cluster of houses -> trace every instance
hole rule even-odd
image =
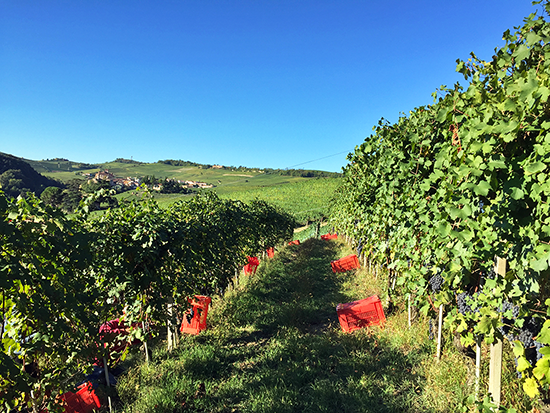
[[[94,174],[92,173],[83,174],[84,177],[95,182],[104,181],[108,181],[113,188],[118,187],[122,189],[135,189],[139,187],[141,183],[139,178],[133,178],[129,177],[125,178],[119,178],[114,175],[107,170],[103,171],[100,171]]]
[[[83,174],[86,178],[95,182],[104,181],[108,181],[112,187],[127,190],[137,189],[141,183],[141,179],[128,177],[126,178],[119,178],[105,169],[104,171],[100,171],[94,174],[93,173]],[[187,181],[167,179],[176,182],[185,188],[212,188],[213,185],[203,182],[187,180]],[[151,186],[151,190],[162,191],[162,183]]]
[[[212,188],[213,186],[212,184],[208,184],[204,182],[194,181],[182,181],[178,180],[177,182],[179,182],[183,187],[188,188]]]

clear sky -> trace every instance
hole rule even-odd
[[[180,159],[203,163],[270,168],[297,168],[339,171],[346,163],[346,154],[360,144],[382,117],[395,122],[400,114],[433,102],[432,93],[442,85],[451,86],[461,79],[455,71],[456,59],[467,59],[472,51],[487,61],[497,46],[503,46],[502,32],[522,24],[524,17],[542,8],[531,5],[531,0],[277,0],[65,0],[0,0],[0,151],[29,159],[64,158],[84,162],[105,162],[120,157],[149,162],[165,159]]]

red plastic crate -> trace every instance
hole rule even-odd
[[[256,270],[259,265],[259,259],[256,257],[248,257],[248,264],[246,264],[243,268],[245,275],[248,275],[255,274]]]
[[[211,303],[211,297],[196,295],[194,299],[188,299],[188,301],[192,306],[192,308],[184,314],[183,320],[180,328],[180,332],[197,335],[201,331],[206,329],[206,322],[209,304]]]
[[[289,242],[288,245],[300,245],[300,241],[299,240],[296,240]]]
[[[67,405],[65,409],[65,413],[91,413],[95,410],[101,407],[99,400],[92,387],[90,382],[82,384],[76,394],[71,392],[67,392],[61,395],[61,399],[65,401]]]
[[[337,234],[332,234],[328,233],[330,234],[321,235],[321,239],[323,240],[336,239],[338,237]]]
[[[341,272],[345,272],[356,268],[360,268],[360,264],[357,255],[353,254],[331,262],[332,270],[336,273]]]
[[[370,326],[382,325],[386,321],[381,302],[378,296],[372,296],[365,299],[343,304],[338,304],[336,308],[341,327],[344,332],[350,332],[362,328]]]
[[[269,258],[273,258],[274,256],[274,249],[272,246],[270,249],[269,247],[266,251]]]

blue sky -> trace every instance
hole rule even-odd
[[[531,5],[531,0],[463,0],[459,1],[349,0],[330,1],[318,0],[212,0],[150,1],[130,0],[58,1],[0,0],[0,151],[30,159],[62,157],[84,162],[104,162],[120,157],[149,162],[165,159],[180,159],[203,163],[256,167],[317,169],[338,172],[346,163],[346,154],[360,144],[382,117],[392,121],[416,107],[433,103],[432,93],[442,85],[452,85],[461,79],[455,71],[456,59],[467,59],[472,51],[484,59],[490,59],[495,47],[503,46],[502,32],[522,24],[523,18],[540,8]]]

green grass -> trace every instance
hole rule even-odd
[[[387,315],[388,320],[384,330],[376,327],[345,334],[340,329],[335,310],[337,304],[381,292],[386,281],[383,276],[376,280],[364,270],[342,274],[331,273],[330,261],[352,252],[340,241],[322,241],[310,238],[298,246],[284,247],[273,260],[263,260],[255,277],[241,276],[234,289],[215,299],[209,316],[210,328],[198,336],[184,336],[176,350],[169,354],[158,346],[154,353],[152,362],[132,368],[119,382],[118,389],[121,400],[116,411],[135,412],[429,412],[457,411],[471,389],[465,379],[468,369],[458,353],[449,349],[445,351],[446,356],[437,364],[434,360],[434,343],[428,340],[425,333],[426,323],[419,322],[416,328],[408,329],[405,312],[398,309]]]

